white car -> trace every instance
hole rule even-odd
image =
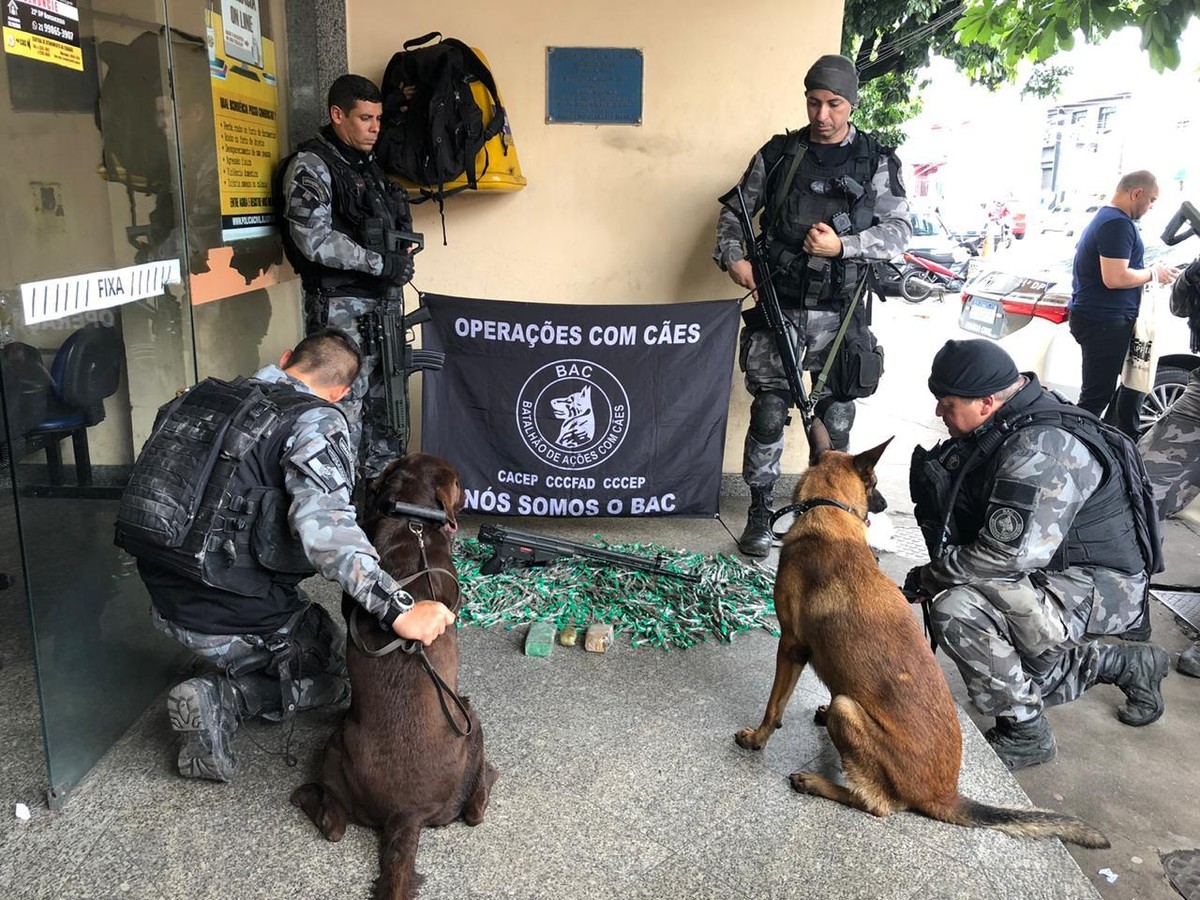
[[[1072,290],[1072,254],[1053,258],[1041,265],[1031,265],[1020,257],[1000,258],[974,275],[963,288],[959,327],[967,332],[999,341],[1022,371],[1034,371],[1045,386],[1055,389],[1072,401],[1079,399],[1081,375],[1081,350],[1066,325]],[[1191,352],[1188,322],[1169,314],[1170,287],[1146,286],[1143,301],[1155,309],[1154,353],[1157,358],[1153,390],[1144,397],[1140,411],[1140,430],[1148,429],[1182,393],[1190,372],[1200,364],[1200,354]],[[1196,247],[1190,242],[1171,248],[1159,241],[1146,242],[1146,264],[1160,261],[1179,267],[1186,266],[1196,255]]]

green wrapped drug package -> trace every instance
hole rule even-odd
[[[552,622],[539,621],[532,623],[527,633],[524,648],[526,656],[543,657],[548,657],[551,653],[556,634],[556,628]]]

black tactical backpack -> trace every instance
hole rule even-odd
[[[394,54],[385,71],[382,86],[384,107],[380,133],[375,150],[381,165],[387,172],[428,188],[423,199],[435,198],[440,205],[446,193],[445,185],[466,173],[466,186],[457,189],[476,188],[477,178],[486,168],[476,171],[475,158],[489,140],[501,132],[506,119],[492,74],[474,51],[463,42],[434,32],[405,42],[402,51]],[[489,92],[494,112],[487,127],[483,126],[483,113],[472,94],[472,82],[481,83]],[[422,47],[436,37],[438,42]]]
[[[161,65],[160,34],[148,31],[139,35],[127,45],[106,41],[99,45],[100,57],[108,69],[101,82],[95,116],[97,126],[102,132],[102,163],[110,181],[123,183],[133,189],[153,194],[171,190],[172,183],[168,142],[166,136],[152,127],[156,119],[158,98],[165,93],[160,72]]]

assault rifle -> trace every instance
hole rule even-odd
[[[413,372],[424,370],[441,370],[445,357],[444,352],[413,348],[409,343],[408,332],[411,327],[431,321],[431,313],[427,307],[420,306],[411,314],[405,315],[403,307],[403,287],[398,284],[389,284],[379,309],[362,317],[359,323],[364,355],[372,355],[378,347],[380,353],[388,434],[396,438],[398,455],[405,454],[411,430],[408,379]],[[417,252],[423,249],[423,234],[412,232],[385,230],[384,235],[387,252]]]
[[[547,565],[557,559],[575,557],[672,577],[695,583],[700,581],[699,575],[667,569],[661,556],[655,560],[598,548],[566,540],[509,529],[501,525],[484,523],[480,527],[478,536],[479,542],[493,546],[494,555],[481,566],[481,574],[491,575],[513,567],[527,568]]]
[[[739,183],[719,199],[720,203],[735,214],[743,233],[747,256],[753,270],[758,307],[767,326],[773,333],[791,395],[792,403],[799,411],[806,431],[813,425],[815,405],[806,394],[792,339],[789,333],[790,324],[783,315],[764,246],[755,239],[751,216]]]

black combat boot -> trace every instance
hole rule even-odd
[[[1023,723],[1009,717],[997,717],[995,726],[984,733],[984,737],[1009,770],[1014,771],[1052,761],[1056,755],[1056,742],[1052,731],[1044,716],[1040,715]]]
[[[1200,643],[1194,643],[1181,654],[1177,664],[1178,671],[1188,676],[1200,678]]]
[[[749,557],[768,557],[772,545],[773,537],[770,528],[772,493],[770,488],[751,487],[752,502],[748,512],[747,524],[738,542],[738,550]]]
[[[230,781],[237,771],[237,762],[231,746],[231,738],[238,725],[238,697],[228,678],[218,675],[207,675],[190,679],[172,688],[167,695],[168,715],[172,729],[181,734],[183,739],[178,758],[178,768],[182,776],[225,782]]]
[[[1118,718],[1125,724],[1136,727],[1150,724],[1160,718],[1165,708],[1160,686],[1169,669],[1169,657],[1163,648],[1154,644],[1113,644],[1099,646],[1099,657],[1096,684],[1116,684],[1126,696],[1126,702],[1117,712]]]

